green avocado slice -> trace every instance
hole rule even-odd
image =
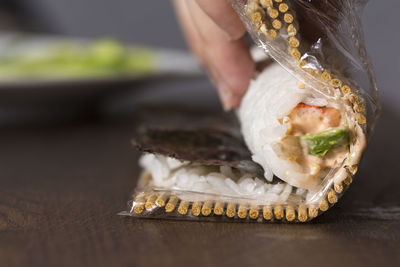
[[[115,40],[111,39],[103,39],[86,44],[67,40],[58,42],[45,49],[20,51],[9,56],[0,58],[0,79],[3,80],[19,78],[44,78],[48,79],[69,78],[116,76],[121,75],[138,76],[148,74],[155,70],[155,51],[147,48],[143,48],[135,46],[126,46]]]

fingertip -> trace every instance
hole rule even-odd
[[[246,50],[239,49],[237,48],[221,57],[215,57],[212,63],[214,70],[214,77],[217,77],[216,84],[222,102],[223,102],[225,111],[236,108],[240,105],[242,97],[244,96],[254,75],[255,69],[255,64],[251,57]]]
[[[237,96],[232,97],[230,104],[230,109],[227,111],[238,108],[240,106],[241,102],[243,96],[239,96],[235,95]]]
[[[241,103],[241,101],[246,90],[244,90],[243,94],[235,94],[231,87],[230,89],[227,84],[224,82],[220,82],[215,86],[217,86],[217,90],[222,104],[225,111],[229,111],[233,109],[235,109],[239,107]]]
[[[222,77],[230,91],[240,99],[246,93],[249,86],[250,82],[254,75],[255,71],[255,64],[247,50],[242,50],[238,49],[235,54],[231,54],[231,58],[228,60],[220,62],[217,62],[218,67]]]
[[[231,37],[239,39],[230,41],[226,37],[226,31],[221,30],[221,25],[216,24],[200,7],[195,1],[189,1],[191,14],[192,14],[193,20],[200,35],[204,54],[204,63],[207,68],[212,79],[218,90],[220,98],[225,110],[229,110],[239,106],[243,95],[247,90],[250,80],[253,76],[255,69],[255,65],[250,54],[249,48],[241,34],[245,32],[245,29],[239,18],[237,17],[240,27],[237,27],[235,31],[231,31]],[[211,4],[214,0],[205,0],[201,3],[206,3]],[[215,3],[224,3],[224,1],[218,1]],[[202,8],[206,8],[205,4]],[[224,22],[228,21],[225,18]]]

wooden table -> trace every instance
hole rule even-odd
[[[392,124],[399,119],[387,110],[355,182],[336,207],[311,223],[303,225],[224,223],[205,223],[181,221],[148,220],[117,216],[124,209],[134,187],[139,170],[136,164],[139,154],[131,149],[130,142],[134,127],[132,123],[120,124],[90,123],[53,127],[1,129],[0,137],[0,266],[229,266],[285,266],[400,266],[400,164],[398,155],[400,127]]]

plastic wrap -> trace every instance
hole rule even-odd
[[[279,77],[279,68],[288,73],[298,82],[297,86],[334,103],[340,111],[349,130],[349,143],[346,147],[346,157],[340,162],[340,166],[333,167],[313,188],[287,182],[282,177],[264,178],[256,168],[243,168],[242,160],[236,165],[214,161],[214,164],[202,164],[180,157],[175,153],[155,153],[145,154],[140,161],[144,170],[133,198],[129,203],[130,210],[123,214],[140,217],[201,220],[224,220],[264,222],[268,221],[303,222],[309,221],[327,210],[336,203],[352,182],[366,145],[365,140],[371,136],[380,108],[375,77],[365,49],[359,16],[365,1],[349,0],[229,0],[243,21],[255,42],[281,66],[274,69]],[[248,146],[251,142],[255,114],[251,115],[253,102],[257,97],[268,98],[267,93],[253,96],[246,96],[238,113],[244,137]],[[264,145],[257,138],[256,145]],[[250,144],[250,150],[254,154],[254,150]],[[222,147],[216,144],[215,149]]]
[[[378,92],[375,75],[366,50],[360,18],[361,12],[367,0],[292,0],[288,1],[264,0],[230,0],[232,5],[245,23],[254,41],[282,66],[300,81],[325,95],[333,97],[338,93],[348,95],[352,104],[357,104],[356,109],[360,112],[359,120],[364,123],[364,114],[366,117],[364,125],[368,135],[372,132],[380,109]],[[273,28],[276,22],[279,27]],[[335,90],[340,88],[342,92]],[[357,99],[351,93],[357,95]]]

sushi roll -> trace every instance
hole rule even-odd
[[[360,24],[353,13],[355,1],[277,1],[249,0],[247,1],[231,1],[232,5],[242,17],[254,39],[276,62],[265,68],[251,84],[238,112],[243,135],[247,145],[252,153],[252,160],[260,164],[264,170],[264,177],[270,182],[275,176],[293,186],[313,191],[319,191],[333,183],[337,191],[341,191],[341,183],[348,178],[349,174],[354,175],[366,146],[367,134],[373,127],[379,108],[375,78],[361,40]],[[342,43],[347,37],[359,50],[358,59],[365,65],[354,67],[355,55],[351,58],[348,52],[352,48]],[[363,84],[362,76],[370,81],[369,85]],[[370,112],[367,122],[367,108]]]
[[[337,202],[352,182],[357,170],[379,110],[379,104],[375,78],[363,45],[353,1],[253,0],[231,1],[232,5],[241,17],[256,43],[270,56],[253,79],[234,117],[217,118],[213,116],[210,122],[193,118],[188,120],[196,126],[188,128],[189,122],[178,122],[174,128],[168,119],[168,127],[143,127],[132,142],[143,154],[138,163],[144,169],[126,215],[141,217],[168,218],[211,221],[306,222],[326,211]],[[358,54],[352,54],[343,40],[352,41],[356,44]]]
[[[252,154],[252,160],[258,163],[263,167],[265,180],[272,181],[274,175],[291,185],[300,188],[316,191],[324,184],[325,180],[333,180],[337,185],[347,178],[347,169],[355,169],[366,146],[366,139],[363,129],[363,121],[357,121],[360,114],[354,111],[351,104],[343,93],[330,97],[312,89],[300,82],[278,64],[272,62],[251,84],[238,111],[242,132],[248,146]]]

